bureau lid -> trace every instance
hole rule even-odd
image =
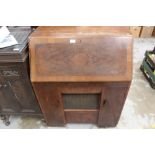
[[[46,28],[40,27],[30,36],[30,40],[29,44],[30,50],[31,77],[32,82],[94,82],[117,81],[131,81],[132,77],[132,37],[129,33],[127,27],[63,27],[44,27]]]
[[[31,31],[31,27],[8,27],[8,28],[10,32],[10,34],[14,36],[18,43],[18,44],[13,46],[2,48],[0,50],[0,62],[13,62],[24,61],[28,54],[27,48],[28,44],[28,37],[30,34],[32,30]]]

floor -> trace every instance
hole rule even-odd
[[[136,39],[134,40],[133,61],[133,80],[130,88],[129,93],[127,98],[118,124],[115,128],[125,128],[129,129],[142,128],[155,128],[155,90],[154,90],[150,87],[148,83],[139,69],[140,66],[144,57],[144,54],[146,50],[152,50],[155,45],[155,39],[153,38],[149,38],[145,39],[141,38],[140,39]],[[47,127],[45,123],[39,118],[33,117],[29,117],[11,116],[10,120],[11,122],[10,126],[5,126],[1,120],[0,121],[0,128],[12,129],[13,128],[36,128],[34,129],[41,128],[41,129],[48,128],[57,128],[55,127]],[[67,124],[66,127],[61,127],[64,128],[72,128],[70,129],[79,128],[86,129],[93,128],[97,128],[97,126],[90,124]]]

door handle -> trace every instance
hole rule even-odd
[[[107,103],[107,102],[106,98],[105,101],[104,99],[100,105],[100,109],[98,110],[102,110]]]
[[[103,106],[107,104],[107,100],[105,100],[107,99],[103,100],[102,105],[103,103]]]

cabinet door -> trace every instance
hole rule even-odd
[[[100,107],[98,119],[98,126],[103,127],[113,127],[117,125],[119,118],[121,114],[121,112],[123,108],[127,93],[128,89],[128,87],[123,87],[115,86],[117,87],[112,86],[108,86],[110,87],[107,87],[106,92],[102,93],[102,103],[101,101]]]
[[[29,79],[22,79],[20,80],[15,81],[11,82],[8,83],[12,84],[10,86],[10,88],[14,95],[19,100],[21,108],[21,112],[24,113],[41,114],[40,107],[39,109],[39,104],[38,104],[31,86]]]
[[[0,81],[0,112],[3,113],[20,113],[22,109],[20,102],[18,98],[14,92],[12,92],[11,88],[11,84],[10,82],[6,82],[1,76]]]
[[[99,83],[93,84],[83,84],[77,83],[79,84],[73,84],[69,85],[64,88],[62,84],[60,91],[63,105],[65,114],[65,119],[67,123],[94,123],[101,127],[113,127],[117,125],[120,116],[126,97],[128,90],[128,84],[124,84],[124,85],[120,83],[114,84],[115,83],[97,84]]]
[[[0,109],[2,113],[17,113],[15,114],[22,113],[37,114],[41,114],[39,106],[36,101],[35,97],[30,84],[26,79],[14,80],[16,81],[6,80],[1,78],[0,87]]]
[[[33,83],[33,86],[35,90],[36,95],[38,100],[43,113],[44,117],[46,121],[47,125],[52,126],[64,126],[65,122],[64,113],[64,111],[61,99],[60,91],[51,83]]]

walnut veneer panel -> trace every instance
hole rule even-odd
[[[121,33],[121,36],[118,32],[114,34],[114,27],[110,32],[109,28],[105,35],[101,33],[103,28],[101,26],[99,33],[99,26],[96,31],[89,31],[85,28],[84,33],[76,33],[73,31],[69,34],[57,32],[54,27],[53,33],[52,29],[48,32],[48,28],[46,28],[46,31],[39,31],[39,27],[37,33],[35,32],[30,38],[31,67],[31,80],[38,82],[44,81],[61,82],[65,81],[68,82],[77,82],[75,81],[84,82],[90,81],[94,82],[99,81],[99,82],[108,81],[131,81],[132,75],[132,37],[126,34],[126,31]],[[49,36],[41,37],[41,34],[45,32],[50,34]],[[70,29],[65,26],[64,31]],[[88,33],[84,34],[86,29]],[[52,32],[54,36],[52,38],[51,34]],[[39,38],[38,33],[41,33]],[[63,28],[60,29],[63,30]]]

